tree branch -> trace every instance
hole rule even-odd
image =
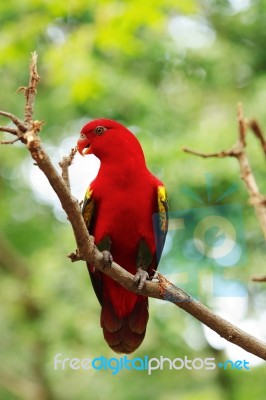
[[[239,144],[241,148],[247,147],[246,146],[246,128],[247,124],[245,120],[244,121],[244,116],[242,104],[239,103],[237,109],[237,117],[239,128]]]
[[[261,275],[263,276],[255,276],[251,277],[251,280],[255,282],[266,282],[266,275]]]
[[[8,118],[14,123],[21,132],[26,132],[27,130],[27,129],[24,123],[18,118],[11,113],[3,111],[0,111],[0,115]],[[16,134],[14,131],[10,132],[10,128],[6,127],[2,127],[8,129],[4,129],[2,130],[10,133],[15,134]]]
[[[17,130],[14,128],[13,128],[6,126],[0,126],[0,131],[5,132],[7,132],[12,134],[17,135]],[[1,144],[8,144],[3,141],[1,141]],[[16,138],[15,141],[19,140],[20,139]]]
[[[247,127],[251,127],[254,133],[259,139],[263,149],[265,152],[266,146],[266,142],[262,132],[258,124],[255,120],[250,121],[245,121],[242,107],[240,103],[238,106],[238,124],[239,136],[238,141],[231,149],[219,152],[211,153],[206,153],[193,150],[184,147],[182,151],[205,158],[209,158],[213,157],[217,158],[234,157],[238,159],[241,174],[241,178],[245,184],[250,197],[249,201],[254,207],[265,238],[266,240],[266,197],[260,193],[259,188],[250,165],[246,150],[246,131]]]
[[[64,156],[62,160],[62,161],[59,162],[59,164],[62,170],[62,177],[69,190],[70,190],[70,183],[68,169],[71,165],[73,161],[75,155],[77,151],[77,148],[72,148],[74,149],[71,149],[69,156]]]
[[[37,93],[37,86],[40,80],[40,78],[37,71],[37,59],[38,57],[36,52],[33,52],[32,55],[30,67],[30,76],[29,83],[28,87],[21,87],[17,90],[18,92],[23,91],[25,95],[26,101],[24,117],[24,124],[25,124],[27,128],[29,128],[33,119],[33,115],[34,107],[35,97]]]
[[[46,176],[57,195],[65,211],[72,226],[76,240],[78,252],[70,257],[72,260],[81,259],[88,262],[98,269],[112,278],[128,290],[137,293],[137,287],[133,279],[133,275],[114,262],[112,264],[110,268],[106,268],[103,259],[103,255],[94,244],[93,238],[89,233],[82,217],[78,200],[73,197],[65,180],[57,172],[44,148],[38,135],[39,130],[41,129],[42,123],[32,120],[33,112],[34,98],[38,81],[37,77],[37,56],[33,52],[30,73],[30,90],[25,92],[30,94],[30,101],[26,95],[25,125],[27,126],[27,130],[23,135],[23,139],[27,147],[36,163]],[[142,290],[138,294],[168,301],[178,306],[215,331],[224,338],[261,358],[266,360],[266,345],[256,338],[244,332],[232,324],[222,318],[194,299],[188,294],[181,289],[176,287],[159,273],[159,282],[146,282]]]
[[[198,151],[196,151],[186,147],[183,147],[182,150],[187,153],[194,155],[199,156],[203,158],[211,158],[215,157],[218,158],[233,157],[237,157],[239,152],[240,151],[234,148],[233,148],[229,150],[225,151],[224,150],[219,152],[211,153],[206,153]]]
[[[17,138],[16,139],[10,140],[5,140],[7,141],[2,140],[1,139],[0,144],[8,145],[9,144],[13,144],[21,139]]]
[[[265,155],[266,155],[266,140],[264,136],[263,132],[259,125],[257,121],[253,119],[248,122],[249,127],[250,127],[255,135],[259,140]]]

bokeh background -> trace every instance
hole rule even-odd
[[[45,121],[41,139],[55,163],[74,146],[80,129],[90,119],[103,116],[117,120],[130,127],[142,143],[149,167],[167,186],[171,210],[209,209],[217,207],[217,201],[232,185],[235,189],[218,204],[227,206],[236,203],[241,206],[246,257],[240,259],[236,268],[227,268],[226,274],[240,282],[244,290],[241,297],[216,297],[212,290],[213,270],[202,268],[198,280],[198,298],[243,329],[265,340],[265,286],[250,282],[251,275],[265,272],[265,241],[239,174],[239,168],[235,159],[217,159],[205,160],[182,153],[182,145],[205,151],[216,151],[230,147],[237,138],[236,106],[239,101],[243,103],[246,116],[257,118],[266,130],[266,51],[266,0],[150,0],[146,1],[82,0],[9,0],[0,3],[0,71],[1,75],[0,108],[23,117],[24,98],[15,89],[27,84],[30,53],[36,49],[39,56],[39,72],[41,79],[35,106],[35,118]],[[108,371],[53,370],[54,354],[61,353],[66,357],[113,357],[114,353],[105,345],[99,324],[99,307],[83,263],[71,264],[66,255],[75,249],[73,235],[58,202],[23,146],[18,144],[0,147],[0,208],[1,214],[0,259],[0,354],[0,398],[4,400],[35,399],[99,399],[134,400],[138,398],[165,400],[197,400],[210,398],[214,400],[265,399],[265,365],[257,358],[220,339],[193,318],[170,304],[150,299],[150,319],[145,341],[133,357],[184,357],[195,358],[215,357],[217,361],[244,359],[250,361],[251,371],[215,369],[215,371],[157,370],[149,377],[145,371],[122,371],[115,376]],[[71,170],[73,192],[81,200],[85,189],[100,165],[94,157],[77,157]],[[262,193],[266,193],[265,159],[257,141],[250,133],[248,137],[248,154]],[[176,267],[182,263],[183,273],[178,278],[173,267],[171,272],[183,288],[186,262],[175,257]]]

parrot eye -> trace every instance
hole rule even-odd
[[[105,127],[101,126],[97,126],[94,131],[95,134],[98,135],[102,135],[106,129]]]

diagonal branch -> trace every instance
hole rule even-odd
[[[17,130],[18,129],[14,128],[7,126],[0,126],[0,131],[9,133],[17,136]],[[18,140],[20,139],[15,139]]]
[[[112,278],[128,290],[137,293],[137,287],[134,282],[133,275],[114,262],[112,264],[110,268],[106,268],[102,254],[94,244],[93,237],[89,234],[80,210],[80,205],[77,199],[73,197],[66,182],[58,173],[52,163],[42,144],[38,133],[43,124],[38,121],[31,121],[27,120],[27,132],[23,133],[23,138],[26,145],[36,163],[46,176],[57,195],[61,203],[62,207],[65,211],[72,226],[76,241],[78,250],[76,254],[69,255],[72,260],[81,259],[93,265],[98,269]],[[199,302],[191,298],[192,297],[181,289],[176,287],[159,273],[159,282],[146,282],[143,288],[138,294],[168,301],[181,308],[212,329],[225,339],[266,360],[266,345],[256,338],[244,332],[219,316]],[[36,78],[37,70],[37,55],[32,54],[32,62],[30,72],[30,77],[31,93],[36,93],[36,86],[38,82]],[[26,106],[31,104],[31,109],[28,115],[32,117],[34,97],[31,97],[32,105],[26,97]]]
[[[17,127],[21,132],[26,132],[27,129],[24,123],[18,118],[11,113],[3,111],[0,111],[0,115],[1,115],[10,119]],[[10,132],[10,128],[6,127],[8,129],[0,129],[7,132],[17,134],[13,132]],[[4,126],[3,128],[5,128]]]
[[[260,142],[265,155],[266,155],[266,140],[264,136],[264,134],[257,121],[253,119],[248,122],[249,127],[251,128],[254,134],[258,139]]]

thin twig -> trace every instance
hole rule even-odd
[[[24,122],[28,129],[33,119],[35,97],[37,93],[37,86],[40,80],[37,69],[37,57],[38,57],[36,52],[32,53],[30,68],[30,76],[29,83],[28,87],[21,87],[17,90],[19,91],[23,91],[25,95],[26,99],[25,111],[24,118]]]
[[[266,282],[266,275],[261,275],[263,276],[255,276],[251,277],[251,280],[255,282]]]
[[[232,157],[237,157],[238,153],[238,150],[233,148],[227,151],[223,151],[212,153],[203,153],[205,152],[196,151],[186,147],[183,147],[182,150],[187,153],[194,155],[199,156],[203,158],[210,158],[215,157],[219,158]]]
[[[16,142],[20,140],[21,139],[17,137],[16,139],[4,141],[0,141],[0,144],[6,144],[4,145],[14,144]]]
[[[255,135],[259,140],[260,142],[265,155],[266,155],[266,140],[264,136],[263,132],[257,121],[254,119],[253,119],[249,121],[249,126],[252,130]]]
[[[250,196],[250,204],[252,204],[255,209],[259,223],[260,223],[265,238],[266,240],[266,213],[265,196],[260,193],[259,188],[252,170],[248,157],[244,148],[244,142],[243,144],[243,151],[239,153],[238,159],[241,173],[241,177],[245,183],[245,184]],[[239,119],[238,117],[239,126],[240,137],[242,128],[245,124],[243,111],[239,111]]]
[[[21,120],[11,113],[4,111],[0,111],[0,115],[4,116],[10,119],[18,128],[21,132],[26,132],[27,130],[26,126],[25,125]],[[7,130],[6,132],[8,132]],[[11,131],[10,133],[12,133]]]
[[[17,130],[16,128],[12,128],[8,126],[0,126],[0,131],[9,133],[17,136]]]
[[[244,119],[244,117],[243,108],[241,103],[239,103],[237,109],[237,116],[239,127],[239,140],[240,144],[244,147],[246,146],[246,123]]]
[[[73,161],[74,157],[77,152],[77,148],[72,148],[69,155],[68,156],[64,156],[62,160],[59,163],[60,166],[62,170],[62,177],[66,184],[69,190],[70,190],[70,184],[68,168],[70,167]]]
[[[184,152],[205,158],[215,157],[216,158],[233,157],[237,158],[239,163],[241,175],[241,179],[243,179],[250,197],[249,201],[253,206],[255,210],[263,232],[265,239],[266,237],[266,207],[265,196],[260,193],[259,188],[249,162],[249,160],[245,150],[246,142],[246,127],[251,125],[245,121],[243,112],[241,104],[239,104],[237,113],[239,134],[238,142],[234,145],[231,149],[219,152],[211,153],[206,153],[193,150],[189,149],[185,147],[183,149]],[[258,130],[258,125],[252,123],[253,131],[255,128],[257,135],[260,139],[261,143],[264,143],[264,138],[261,130]]]

